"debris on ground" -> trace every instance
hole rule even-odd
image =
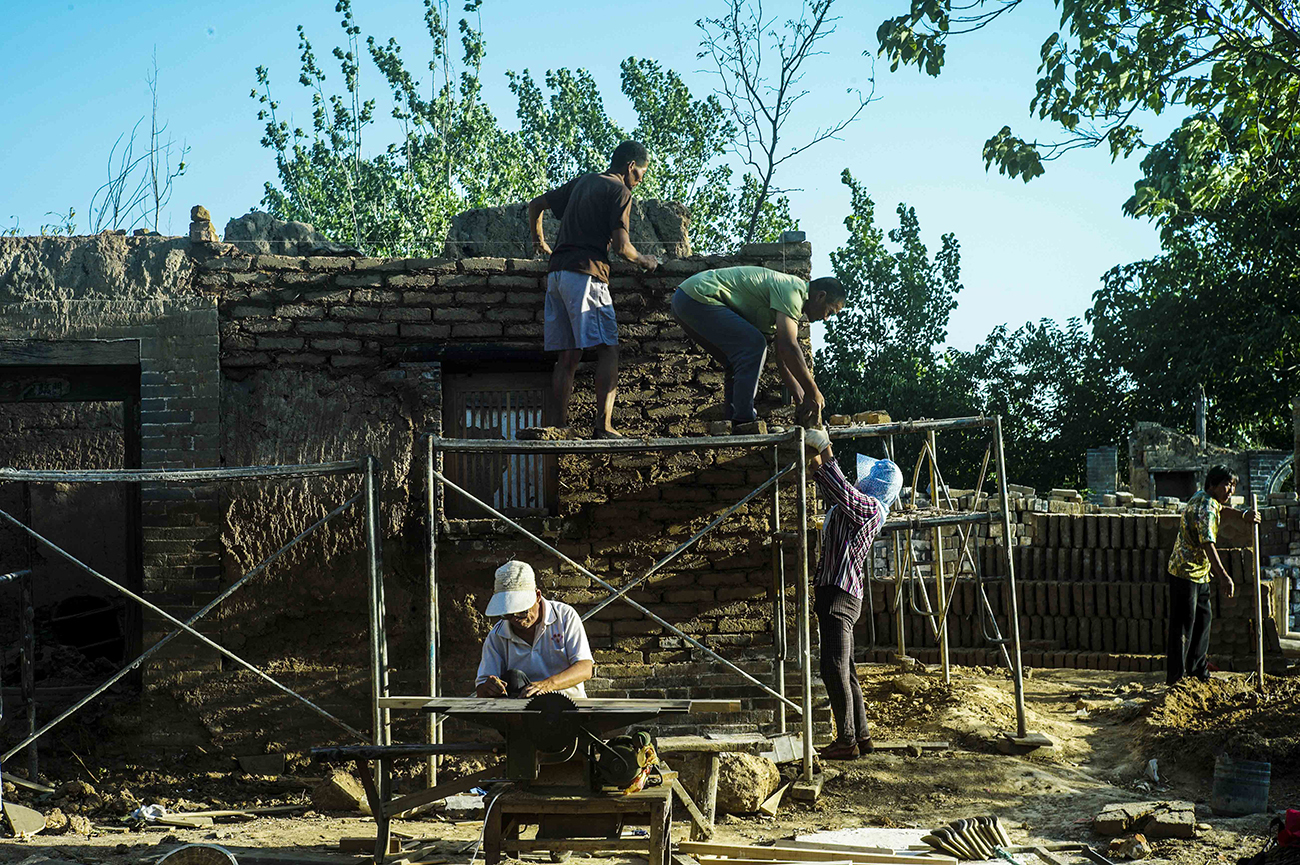
[[[317,810],[331,812],[358,812],[369,815],[370,811],[364,788],[358,780],[346,771],[334,770],[311,791],[311,802]]]
[[[1093,829],[1101,834],[1115,836],[1130,832],[1139,832],[1152,839],[1169,838],[1190,838],[1194,836],[1196,823],[1194,803],[1185,801],[1150,801],[1131,803],[1114,803],[1106,806],[1093,820]]]

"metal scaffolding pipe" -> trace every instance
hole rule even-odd
[[[617,592],[608,595],[580,617],[585,621],[614,601],[624,597],[626,593],[647,580],[656,572],[686,550],[727,518],[775,483],[782,475],[793,470],[795,466],[792,464],[785,469],[781,470],[730,507],[691,537],[658,561],[640,576],[620,588]]]
[[[1008,610],[1011,644],[1010,656],[1013,663],[1013,677],[1014,681],[1018,738],[1024,738],[1027,734],[1027,722],[1025,704],[1021,644],[1014,565],[1014,558],[1010,553],[1011,525],[1009,495],[1000,416],[994,416],[994,434],[1003,529],[1002,548],[1004,553],[1007,582]]]
[[[204,644],[229,658],[286,694],[300,701],[319,714],[362,740],[367,737],[325,710],[283,685],[255,666],[209,638],[188,624],[181,621],[146,599],[117,583],[81,561],[13,517],[4,510],[0,510],[0,519],[7,521],[70,563],[97,579],[124,594],[193,636]],[[0,755],[0,763],[12,754]]]
[[[772,487],[772,500],[769,521],[771,540],[773,579],[773,636],[775,689],[779,694],[785,695],[785,664],[788,649],[787,642],[786,586],[784,562],[784,542],[781,538],[780,497],[779,477]],[[786,733],[787,722],[785,705],[779,701],[776,705],[776,727],[779,734]],[[775,475],[779,466],[779,449],[775,444],[772,448],[772,469]]]
[[[913,420],[871,425],[841,426],[827,427],[826,431],[832,441],[872,437],[886,437],[898,434],[917,433],[932,431],[969,429],[994,426],[994,419],[986,416],[969,417],[937,420]]]
[[[802,773],[804,781],[812,781],[813,776],[811,651],[810,618],[811,614],[807,535],[808,521],[808,489],[805,429],[798,426],[798,440],[799,492],[797,497],[799,526],[797,607],[798,623],[802,653],[801,664],[803,755]]]
[[[442,473],[435,470],[435,476],[448,487],[458,492],[491,515],[525,536],[541,547],[575,568],[610,592],[616,592],[617,588],[577,562],[561,551],[445,477]],[[624,597],[623,601],[653,621],[672,632],[686,642],[734,671],[753,684],[797,710],[802,708],[774,691],[762,682],[695,638],[681,630],[633,599]]]
[[[281,556],[326,523],[343,512],[361,499],[362,495],[357,494],[305,529],[266,558],[188,619],[185,624],[192,626]],[[183,632],[178,629],[170,632],[118,671],[114,675],[85,695],[73,705],[28,738],[0,757],[1,763],[30,742],[34,741],[97,697]],[[344,723],[345,730],[362,740],[367,737]],[[306,702],[306,698],[298,697]]]
[[[441,660],[439,602],[437,572],[437,519],[438,483],[434,477],[438,455],[435,437],[426,438],[427,562],[427,671],[429,695],[436,699],[440,694],[438,670]],[[431,744],[439,744],[441,740],[441,728],[439,720],[434,713],[426,713],[426,740]],[[437,784],[437,755],[428,755],[426,773],[427,786],[432,787]]]
[[[364,461],[365,530],[370,597],[371,650],[373,721],[373,743],[377,745],[389,744],[391,735],[388,709],[380,706],[380,698],[388,696],[387,651],[382,563],[382,551],[380,543],[378,494],[375,476],[376,459],[368,455]]]
[[[308,465],[280,465],[260,467],[219,467],[176,470],[36,470],[0,468],[0,481],[31,481],[69,483],[213,482],[235,480],[295,478],[357,473],[365,469],[364,459]]]
[[[706,449],[726,449],[780,444],[796,440],[794,432],[756,435],[705,436],[672,438],[631,438],[604,440],[504,440],[482,439],[449,439],[427,434],[436,441],[437,447],[444,451],[462,453],[495,453],[562,454],[663,451],[680,451]]]

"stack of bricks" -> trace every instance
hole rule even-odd
[[[1167,566],[1179,525],[1178,507],[1127,507],[1088,505],[1075,490],[1054,490],[1045,500],[1022,488],[1010,498],[1013,542],[1010,548],[1015,570],[1023,652],[1029,666],[1145,671],[1163,669],[1167,626]],[[1254,669],[1253,552],[1247,547],[1220,547],[1220,554],[1237,587],[1236,597],[1229,600],[1216,580],[1211,640],[1211,658],[1223,669]],[[959,580],[949,619],[950,648],[957,663],[991,663],[997,657],[982,637],[977,585],[972,579]],[[1300,507],[1280,500],[1261,508],[1261,548],[1266,556],[1285,547],[1300,527]],[[877,640],[867,657],[881,660],[896,643],[893,584],[881,578],[872,592]],[[936,641],[925,617],[912,612],[912,597],[924,608],[918,587],[904,593],[905,634],[923,661],[937,658]],[[974,543],[984,577],[1004,574],[1000,523],[978,528]],[[1007,635],[1005,582],[992,581],[984,586],[1002,634]],[[1280,659],[1277,628],[1271,618],[1265,625],[1266,652],[1274,664]],[[955,538],[945,529],[943,545],[950,575],[957,555]],[[1265,579],[1263,609],[1271,610],[1272,581]],[[1001,501],[991,498],[986,507],[999,514]],[[925,580],[931,598],[936,597],[933,580]],[[878,566],[878,578],[894,572]]]

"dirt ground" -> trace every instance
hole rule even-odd
[[[1024,756],[1003,756],[991,745],[999,732],[1016,728],[1011,682],[1003,671],[954,667],[951,685],[945,685],[937,670],[902,675],[891,667],[860,668],[876,740],[949,741],[953,749],[913,756],[897,752],[871,754],[853,762],[826,765],[824,793],[815,804],[786,800],[776,818],[730,814],[719,819],[717,840],[759,842],[828,830],[868,826],[924,828],[983,813],[1000,815],[1016,842],[1086,841],[1103,850],[1108,840],[1093,833],[1089,819],[1108,802],[1177,799],[1195,801],[1200,826],[1195,839],[1155,841],[1153,862],[1192,865],[1228,862],[1259,850],[1267,833],[1268,814],[1228,820],[1212,815],[1208,806],[1214,758],[1219,753],[1272,762],[1271,809],[1300,806],[1300,678],[1270,678],[1263,696],[1241,675],[1220,674],[1210,683],[1187,683],[1167,691],[1159,675],[1065,670],[1032,671],[1026,682],[1028,728],[1051,737],[1055,745]],[[61,796],[32,797],[6,783],[4,796],[48,812],[54,807],[90,818],[92,834],[39,835],[27,840],[0,839],[0,862],[122,864],[153,861],[183,843],[217,843],[232,851],[243,865],[265,862],[361,862],[365,857],[339,854],[338,838],[374,835],[369,818],[305,811],[294,817],[262,817],[246,822],[222,822],[203,830],[127,826],[123,816],[140,803],[160,803],[174,812],[309,803],[310,768],[295,764],[298,774],[271,778],[232,772],[185,773],[180,766],[165,770],[132,766],[81,767],[74,761],[63,765],[66,775],[47,779],[55,786],[78,779],[89,783]],[[471,860],[464,847],[478,836],[478,824],[431,817],[394,824],[398,831],[436,843],[435,858],[457,865]],[[674,824],[674,837],[685,838],[687,822],[682,814]],[[1158,783],[1145,774],[1150,759],[1157,760]],[[1041,861],[1024,853],[1025,863]]]

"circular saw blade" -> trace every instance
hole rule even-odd
[[[550,753],[565,751],[573,747],[578,737],[580,727],[575,702],[568,696],[557,691],[533,696],[525,706],[527,710],[540,712],[528,730],[537,750]]]

